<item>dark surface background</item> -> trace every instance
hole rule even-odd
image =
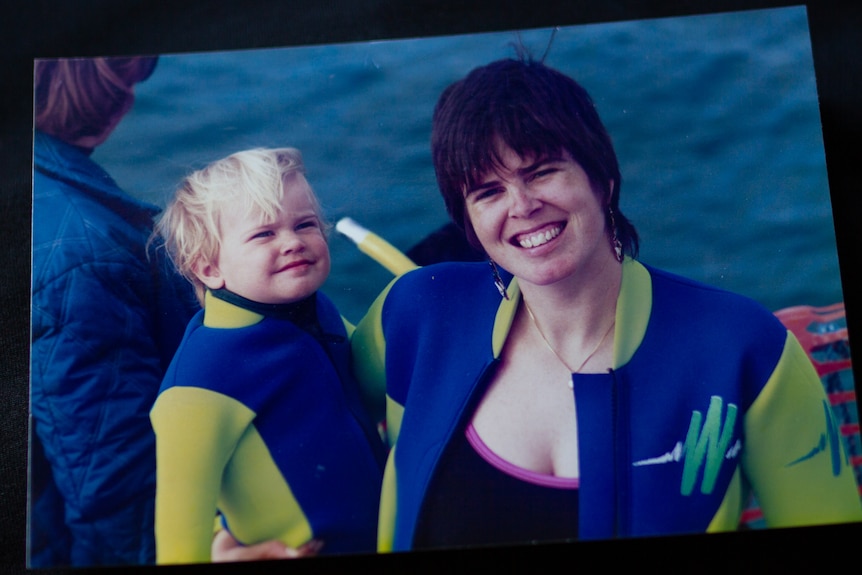
[[[23,573],[25,553],[28,384],[31,157],[32,145],[32,60],[37,57],[67,57],[241,49],[449,34],[658,17],[794,5],[802,2],[722,0],[566,0],[459,0],[316,0],[226,2],[215,0],[166,3],[148,0],[23,1],[0,7],[0,29],[4,52],[0,59],[0,267],[4,275],[0,287],[0,451],[0,573]],[[233,572],[289,570],[302,573],[500,571],[510,572],[609,571],[621,566],[664,571],[760,570],[798,572],[809,569],[857,572],[862,558],[857,551],[862,540],[862,524],[721,535],[506,548],[328,559],[233,566],[184,567],[180,571]],[[858,178],[862,149],[862,4],[839,0],[810,0],[808,6],[839,255],[850,333],[862,333],[862,290],[856,253],[862,245],[862,214]],[[855,370],[858,391],[862,374],[858,363]],[[133,569],[149,573],[154,568]]]

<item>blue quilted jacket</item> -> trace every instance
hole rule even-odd
[[[148,415],[166,368],[196,305],[187,283],[172,272],[169,263],[157,254],[146,255],[147,242],[157,208],[129,197],[84,151],[37,131],[34,138],[31,399],[32,431],[29,566],[141,564],[154,562],[153,524],[155,471],[154,438]]]

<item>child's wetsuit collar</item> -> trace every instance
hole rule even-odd
[[[213,297],[232,305],[263,316],[290,321],[299,327],[315,336],[320,336],[323,332],[317,317],[316,292],[304,299],[299,301],[285,304],[269,304],[257,302],[243,297],[222,287],[222,289],[208,291]]]

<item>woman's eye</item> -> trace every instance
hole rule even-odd
[[[532,180],[540,179],[550,175],[558,171],[557,168],[544,168],[539,170],[538,170],[531,175],[529,179]]]
[[[489,188],[484,190],[478,191],[474,195],[474,201],[479,201],[490,198],[502,192],[502,188]]]

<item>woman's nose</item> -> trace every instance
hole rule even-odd
[[[510,198],[509,212],[510,216],[522,218],[529,216],[538,209],[541,204],[540,200],[524,185],[512,185],[509,190],[509,200]]]

